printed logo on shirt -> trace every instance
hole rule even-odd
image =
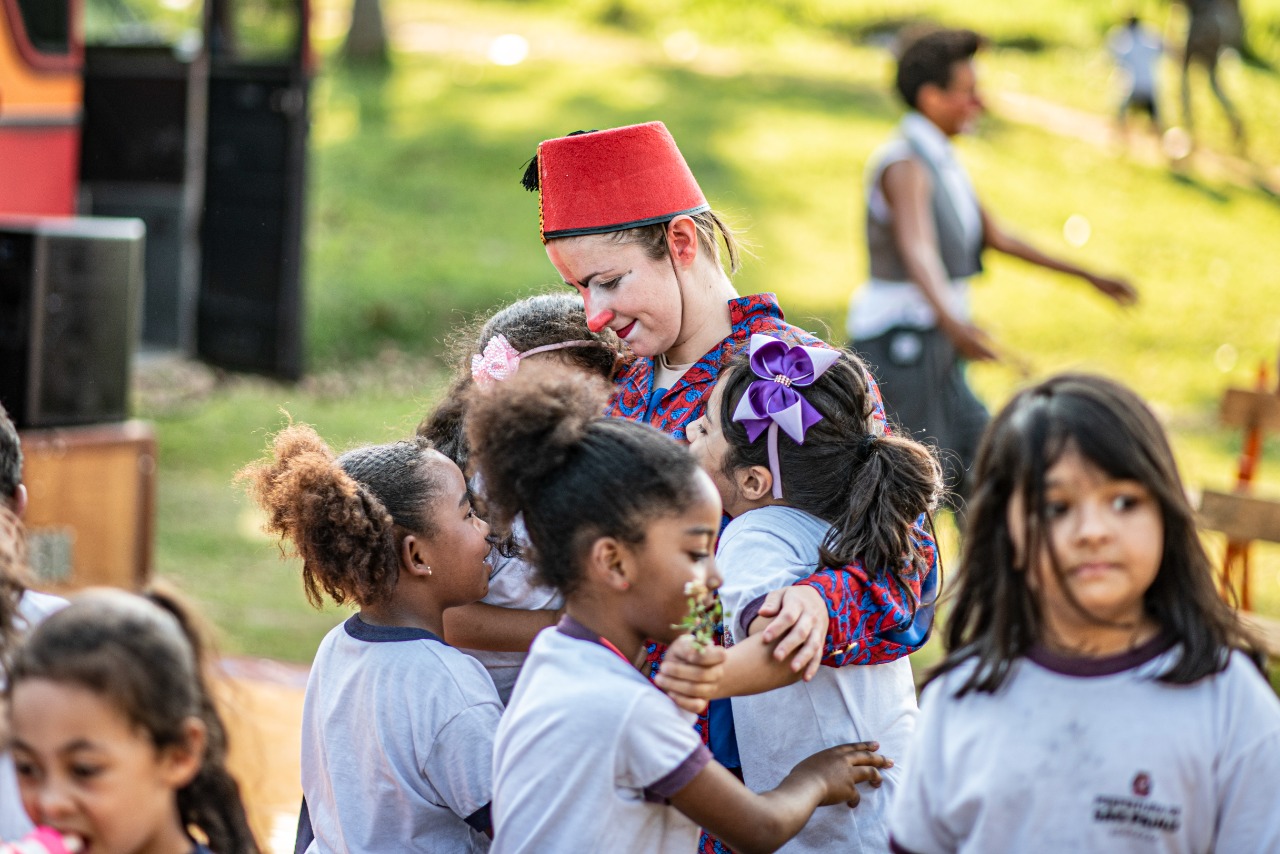
[[[1150,772],[1140,771],[1132,778],[1131,789],[1133,796],[1099,795],[1094,798],[1093,815],[1095,823],[1108,826],[1108,832],[1112,835],[1137,837],[1152,840],[1177,832],[1181,826],[1181,806],[1149,801],[1154,785]]]

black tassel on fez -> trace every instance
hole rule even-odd
[[[521,184],[523,188],[530,192],[537,192],[539,188],[538,158],[536,154],[525,165],[525,169],[521,180]],[[565,136],[574,136],[584,134],[597,132],[596,128],[591,130],[580,130],[569,133]]]
[[[538,159],[536,153],[525,165],[525,169],[521,181],[523,188],[530,192],[537,192],[539,189]]]

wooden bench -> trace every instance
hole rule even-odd
[[[1235,490],[1231,492],[1208,490],[1202,491],[1198,511],[1200,527],[1225,534],[1227,542],[1219,583],[1224,594],[1238,602],[1243,619],[1259,638],[1268,654],[1274,658],[1280,658],[1280,620],[1252,612],[1249,565],[1250,543],[1257,541],[1280,543],[1280,502],[1250,494],[1262,450],[1262,438],[1268,430],[1280,434],[1280,393],[1266,390],[1265,369],[1260,369],[1257,390],[1228,389],[1223,399],[1220,414],[1221,424],[1243,430],[1244,442],[1238,467]]]

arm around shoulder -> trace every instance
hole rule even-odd
[[[559,612],[550,610],[527,610],[501,607],[483,602],[474,603],[447,609],[444,613],[445,640],[451,645],[471,649],[501,652],[527,652],[533,640],[540,631],[555,624],[559,617]]]

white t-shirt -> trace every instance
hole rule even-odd
[[[682,711],[614,649],[607,647],[598,635],[566,616],[558,627],[546,629],[535,640],[508,709],[499,726],[494,750],[494,854],[517,852],[694,852],[700,829],[666,801],[693,780],[712,759],[693,727],[694,715]]]
[[[355,615],[329,632],[322,641],[311,669],[304,702],[302,729],[302,785],[315,837],[307,852],[375,852],[380,851],[487,852],[489,840],[467,824],[484,825],[491,796],[492,743],[502,708],[491,681],[479,663],[420,628],[370,626]]]
[[[907,766],[906,781],[890,815],[895,851],[922,854],[953,852],[1107,852],[1111,854],[1194,854],[1280,851],[1280,701],[1247,657],[1233,652],[1226,671],[1183,687],[1154,681],[1178,653],[1158,639],[1126,654],[1102,660],[1068,659],[1039,650],[1016,662],[1010,678],[997,694],[971,692],[959,699],[953,696],[974,665],[969,661],[929,685],[923,696],[920,726]]]
[[[888,805],[900,786],[907,752],[918,712],[910,662],[905,658],[883,664],[820,668],[814,679],[758,695],[731,699],[738,747],[747,786],[758,793],[775,788],[797,763],[823,749],[845,743],[872,740],[880,742],[880,752],[895,760],[895,767],[881,772],[884,782],[880,788],[862,787],[860,805],[853,810],[842,804],[818,808],[803,830],[780,850],[788,852],[884,852],[888,845]],[[739,620],[746,605],[773,590],[782,589],[811,574],[817,567],[819,546],[830,526],[812,515],[788,506],[768,506],[744,513],[727,524],[717,548],[717,564],[723,576],[720,596],[727,613],[725,630],[735,644],[747,638],[746,628]]]
[[[22,806],[11,754],[6,749],[0,756],[0,840],[9,841],[18,840],[35,829]],[[60,597],[28,590],[24,592],[20,600],[17,613],[18,623],[15,627],[20,634],[28,632],[44,619],[67,605],[67,600]],[[4,687],[3,673],[0,671],[0,690]]]
[[[495,548],[486,559],[490,567],[489,591],[481,602],[501,607],[524,610],[557,610],[563,606],[563,598],[556,589],[536,583],[534,566],[520,557],[504,557]],[[480,661],[492,679],[501,700],[505,703],[509,701],[511,693],[527,654],[523,652],[475,650],[459,648]],[[528,539],[522,518],[517,517],[513,525],[513,538],[522,546],[527,546]]]
[[[1125,27],[1117,29],[1108,39],[1108,48],[1128,85],[1128,90],[1136,95],[1150,97],[1156,92],[1158,63],[1163,52],[1163,45],[1159,35],[1148,27],[1140,25],[1135,28]]]

